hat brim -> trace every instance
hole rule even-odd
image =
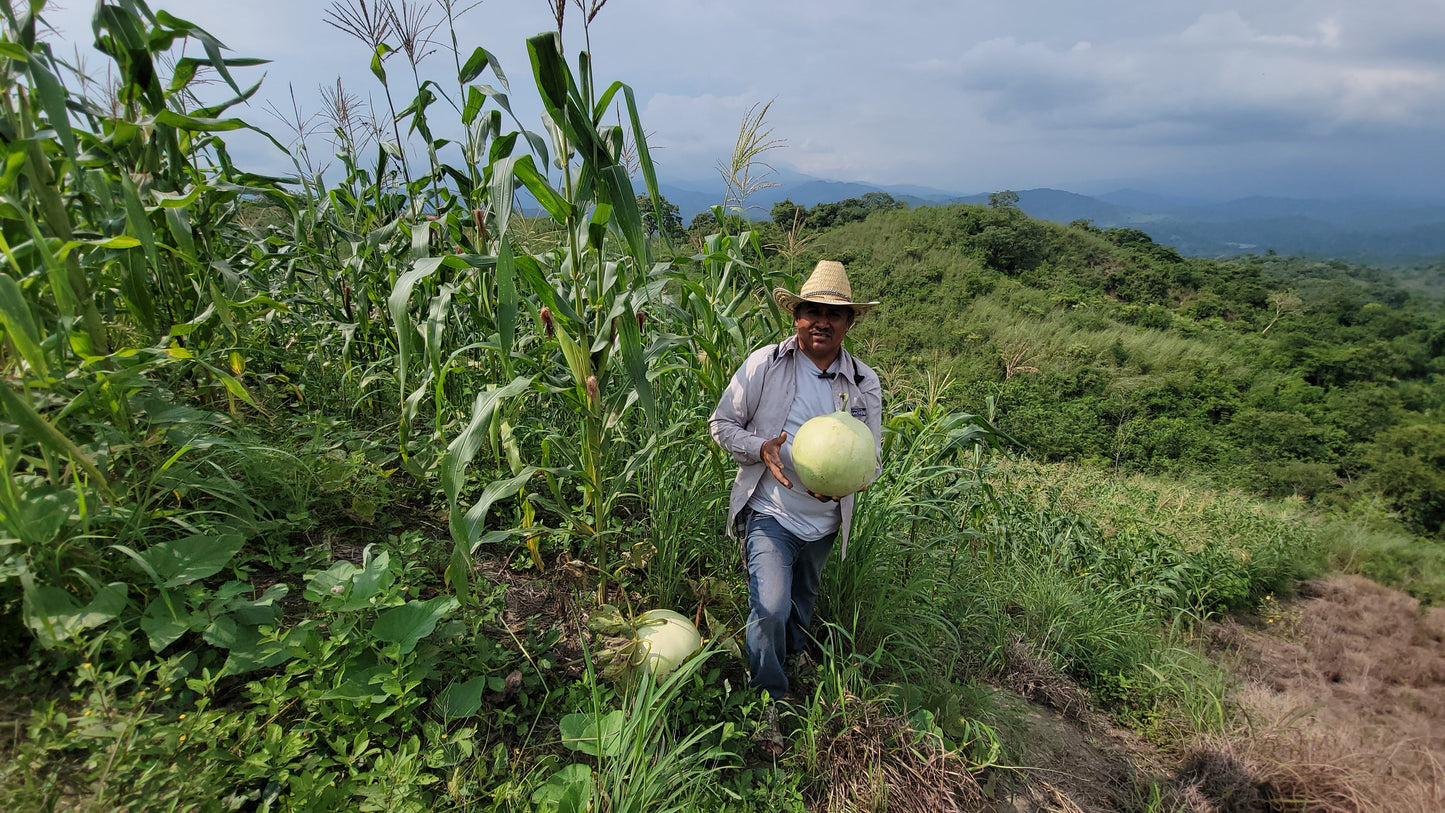
[[[848,307],[854,310],[855,319],[862,316],[881,303],[876,301],[870,302],[852,302],[832,297],[801,297],[784,288],[775,288],[773,294],[775,301],[785,310],[791,314],[797,305],[803,302],[810,302],[815,304]]]

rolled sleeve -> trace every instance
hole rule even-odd
[[[709,420],[709,431],[716,443],[741,465],[751,465],[761,462],[761,449],[766,439],[755,434],[751,430],[756,403],[753,394],[752,380],[757,374],[756,366],[749,359],[734,375]]]

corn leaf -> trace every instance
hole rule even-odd
[[[439,466],[443,489],[449,501],[449,525],[454,542],[453,551],[445,576],[446,581],[464,597],[468,594],[471,563],[471,546],[476,539],[469,534],[479,529],[480,523],[469,527],[466,520],[471,511],[465,512],[460,507],[461,493],[466,484],[466,473],[472,461],[486,439],[494,411],[503,400],[515,396],[530,387],[534,378],[519,376],[502,388],[485,390],[477,395],[469,422],[460,434],[449,444],[440,461]]]
[[[41,339],[28,304],[18,284],[7,274],[0,274],[0,325],[20,355],[37,375],[43,378],[48,376],[48,366],[45,355],[40,346]]]
[[[442,258],[429,257],[416,260],[412,269],[399,277],[388,299],[388,307],[398,339],[398,357],[397,362],[399,391],[407,394],[407,378],[414,344],[419,335],[409,316],[409,303],[412,291],[417,283],[435,274],[442,264]]]
[[[25,432],[43,447],[52,452],[70,459],[73,464],[81,468],[91,477],[92,481],[107,499],[113,502],[115,497],[104,475],[79,447],[57,430],[34,409],[27,398],[13,389],[8,381],[0,385],[0,409]]]
[[[658,424],[656,400],[652,385],[647,375],[648,367],[643,354],[643,342],[639,323],[630,298],[624,298],[625,313],[618,321],[620,326],[618,331],[620,350],[632,387],[636,392],[650,428],[655,431]]]
[[[46,68],[42,61],[37,59],[27,62],[27,68],[32,78],[42,108],[46,114],[49,124],[68,157],[74,157],[77,153],[77,142],[70,124],[68,112],[66,105],[68,95],[57,77]]]

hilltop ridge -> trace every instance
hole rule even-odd
[[[1445,254],[1445,200],[1390,199],[1352,196],[1331,199],[1282,197],[1261,195],[1222,200],[1174,197],[1125,188],[1093,196],[1048,187],[1018,190],[1018,208],[1032,217],[1064,224],[1084,219],[1101,228],[1127,227],[1142,230],[1157,242],[1194,257],[1217,257],[1269,252],[1367,262],[1391,263]],[[836,181],[789,173],[748,199],[751,219],[766,219],[772,205],[786,199],[805,207],[859,197],[870,192],[885,192],[913,208],[958,203],[986,204],[991,192],[957,193],[928,187]],[[694,181],[660,185],[663,196],[677,206],[685,223],[723,201],[721,186],[716,182]]]

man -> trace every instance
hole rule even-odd
[[[788,694],[788,682],[783,666],[786,657],[804,651],[824,567],[836,540],[845,556],[855,497],[827,498],[804,489],[793,467],[791,438],[807,419],[846,408],[871,429],[881,461],[882,395],[877,373],[843,349],[843,340],[857,319],[879,303],[853,301],[845,267],[836,261],[819,262],[797,295],[779,287],[773,297],[793,318],[795,335],[753,352],[732,378],[710,420],[710,435],[740,464],[729,504],[728,531],[739,538],[749,576],[750,614],[746,637],[752,686],[779,700]]]

